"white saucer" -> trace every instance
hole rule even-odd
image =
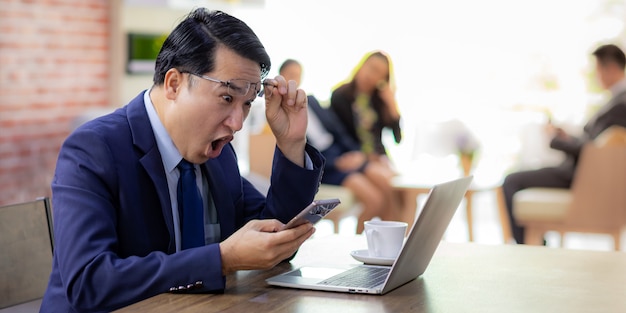
[[[369,250],[366,249],[362,250],[355,250],[350,252],[350,255],[355,259],[359,261],[363,262],[367,264],[382,265],[393,265],[395,258],[390,258],[376,257],[370,256],[368,251]]]

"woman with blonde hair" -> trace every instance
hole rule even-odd
[[[400,116],[395,97],[395,81],[393,77],[393,68],[391,59],[388,54],[380,50],[376,50],[366,54],[352,71],[351,78],[339,84],[332,93],[330,101],[330,110],[334,112],[345,129],[348,136],[359,145],[360,150],[368,161],[367,174],[383,194],[384,208],[376,215],[385,220],[397,220],[401,214],[399,207],[400,205],[394,196],[391,180],[396,174],[388,157],[387,151],[382,141],[382,133],[385,128],[392,130],[396,144],[401,141]],[[336,166],[340,169],[346,169],[353,168],[356,161],[347,159],[336,162]],[[375,216],[363,216],[365,220]]]
[[[388,54],[380,50],[376,50],[366,54],[353,70],[349,79],[341,83],[332,93],[330,101],[330,107],[345,126],[352,138],[361,144],[361,150],[374,160],[387,159],[387,152],[382,142],[382,131],[386,128],[392,130],[396,144],[401,142],[400,115],[395,97],[395,82],[393,76],[393,68],[391,59]]]

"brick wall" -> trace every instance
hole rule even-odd
[[[85,110],[109,106],[109,57],[110,19],[109,0],[0,0],[0,205],[29,200],[39,196],[50,196],[50,185],[60,145],[71,130],[73,119]]]

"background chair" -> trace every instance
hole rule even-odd
[[[517,192],[513,198],[513,213],[517,221],[526,228],[525,233],[525,243],[538,245],[543,243],[543,235],[548,231],[558,231],[562,235],[566,232],[578,232],[610,234],[614,239],[614,250],[620,250],[620,239],[622,231],[626,224],[626,129],[615,126],[608,129],[593,142],[588,144],[583,148],[571,189],[543,188],[531,188]]]
[[[2,252],[0,256],[0,309],[13,306],[42,298],[47,285],[52,266],[53,244],[51,209],[48,198],[38,198],[37,200],[18,204],[8,205],[0,207],[0,248]],[[0,311],[1,312],[13,312],[11,308]],[[39,307],[37,303],[37,311]]]
[[[271,174],[272,162],[276,143],[274,137],[271,133],[261,132],[262,133],[250,135],[249,146],[250,171],[252,175],[248,179],[256,186],[261,186],[261,188],[257,187],[261,192],[266,192]],[[339,224],[342,219],[351,216],[356,216],[359,212],[359,206],[352,192],[345,187],[326,184],[321,184],[315,198],[317,199],[336,198],[340,199],[341,204],[324,218],[333,222],[334,233],[339,233]],[[259,176],[265,179],[265,183],[259,181]]]

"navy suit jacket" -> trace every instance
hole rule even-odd
[[[313,96],[308,96],[308,105],[317,117],[322,125],[334,138],[333,145],[339,146],[338,150],[341,154],[352,151],[360,151],[360,144],[352,138],[347,130],[334,112],[327,108],[322,107],[318,100]],[[332,163],[324,153],[324,150],[322,152],[326,158],[326,166]],[[340,156],[338,155],[334,157]]]
[[[219,244],[213,244],[176,253],[172,212],[166,177],[162,161],[145,107],[142,93],[126,106],[81,126],[68,137],[61,148],[52,187],[52,198],[55,244],[53,267],[48,287],[43,300],[41,312],[110,311],[167,291],[172,287],[202,282],[201,292],[222,292],[225,288]],[[212,159],[201,165],[207,177],[220,222],[222,241],[251,219],[275,218],[285,223],[312,201],[319,186],[324,159],[318,151],[307,145],[306,151],[314,163],[314,170],[304,169],[291,162],[277,149],[273,161],[272,185],[266,197],[258,192],[239,172],[235,153],[231,145],[227,145],[218,158]]]
[[[342,182],[349,173],[343,172],[336,168],[334,161],[345,153],[353,151],[360,151],[360,144],[353,139],[342,123],[333,111],[327,108],[322,107],[317,99],[313,95],[308,95],[308,105],[313,113],[315,114],[326,131],[332,135],[333,139],[333,143],[321,152],[325,158],[325,167],[322,182],[337,185],[341,185],[340,179]]]
[[[551,148],[562,151],[566,154],[566,159],[557,167],[558,173],[565,177],[571,181],[574,176],[578,159],[584,145],[598,137],[603,131],[610,127],[615,125],[619,126],[626,127],[626,91],[623,91],[613,96],[610,101],[601,108],[584,126],[582,135],[578,137],[571,136],[564,140],[557,137],[553,138],[550,143]]]

